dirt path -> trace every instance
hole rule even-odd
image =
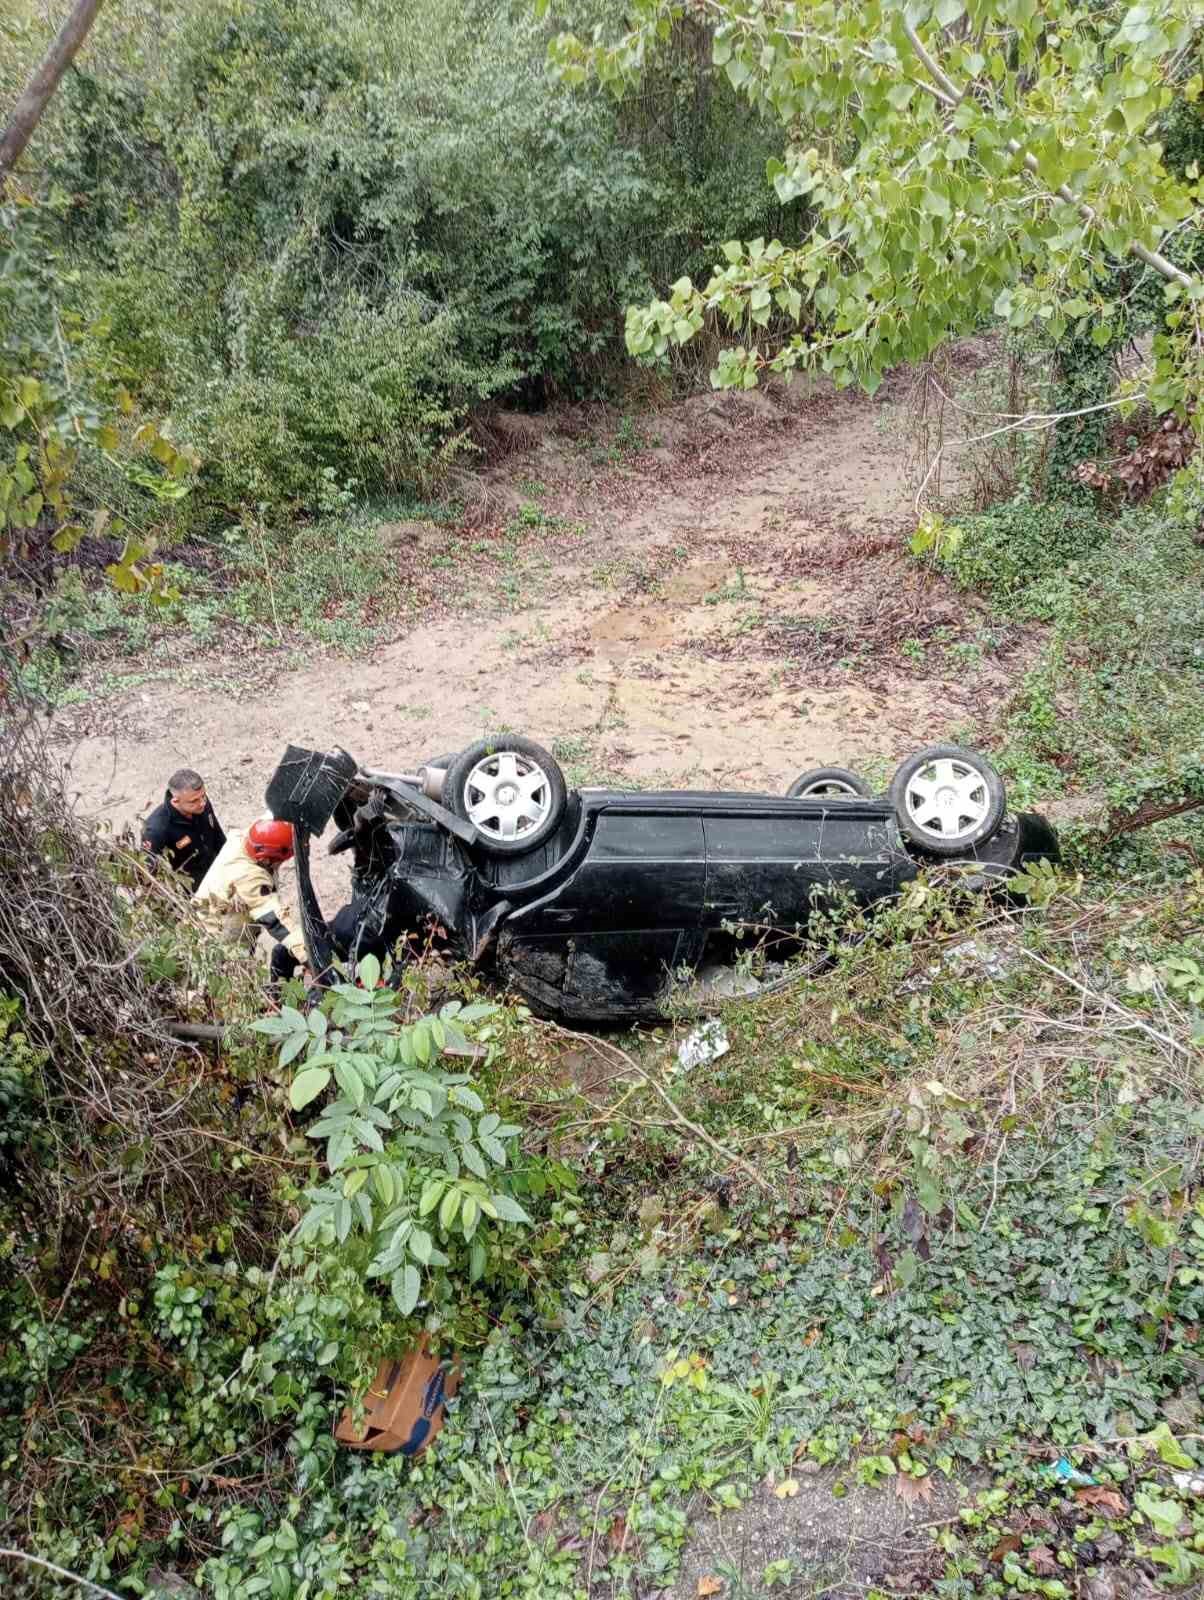
[[[578,424],[513,419],[521,444],[485,482],[496,504],[530,510],[483,537],[393,526],[382,531],[432,599],[427,621],[357,660],[316,653],[295,669],[273,664],[264,685],[197,685],[197,668],[122,696],[91,700],[70,759],[81,810],[115,827],[143,813],[161,797],[164,775],[185,762],[201,768],[226,824],[241,825],[262,810],[264,784],[286,743],[347,747],[367,764],[394,768],[459,747],[488,730],[519,730],[555,748],[573,780],[780,790],[807,766],[834,763],[865,767],[877,778],[915,746],[980,725],[1015,683],[1027,641],[989,625],[981,612],[902,553],[914,516],[907,484],[900,380],[875,400],[821,390],[698,397],[641,424],[648,438],[599,472],[571,435]],[[321,858],[319,885],[334,893],[345,869]],[[451,590],[458,596],[454,611],[437,601]]]

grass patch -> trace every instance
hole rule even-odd
[[[1025,803],[1064,793],[1090,794],[1115,822],[1138,811],[1204,799],[1204,555],[1183,525],[1168,519],[1158,507],[1127,513],[1091,562],[1073,563],[1028,587],[1011,602],[1017,612],[1049,622],[1050,634],[1039,661],[1027,676],[1005,717],[999,754],[1001,766]],[[1115,867],[1146,870],[1166,864],[1167,839],[1180,839],[1196,852],[1204,841],[1200,812],[1188,812],[1145,833],[1117,836],[1110,859]]]
[[[1019,499],[987,511],[960,515],[954,525],[940,534],[941,565],[961,586],[1004,597],[1031,589],[1035,583],[1090,557],[1108,538],[1108,527],[1090,507],[1063,502],[1036,503]]]
[[[419,600],[399,567],[397,552],[377,535],[380,510],[355,516],[339,515],[275,530],[249,523],[229,528],[217,540],[178,547],[164,569],[169,599],[153,606],[144,597],[121,594],[97,574],[71,567],[62,573],[47,605],[41,643],[21,669],[21,687],[51,705],[67,705],[87,697],[76,678],[86,664],[123,656],[141,657],[168,641],[175,656],[183,640],[201,649],[219,645],[232,627],[253,633],[256,640],[357,652],[395,631],[399,618],[417,611]],[[409,516],[432,521],[431,508],[407,506]],[[444,507],[440,519],[447,522],[453,513]]]
[[[398,612],[408,609],[408,586],[398,577],[396,554],[380,542],[370,519],[341,517],[305,524],[283,533],[258,535],[254,529],[244,529],[231,554],[232,587],[215,602],[222,614],[238,622],[270,630],[280,638],[299,632],[320,644],[347,650],[362,649],[395,623]]]

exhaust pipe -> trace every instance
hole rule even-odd
[[[394,773],[368,768],[359,769],[358,777],[369,783],[380,783],[401,784],[417,789],[428,798],[437,802],[441,801],[446,777],[446,769],[425,765],[416,773]]]
[[[447,774],[447,769],[431,766],[425,766],[420,769],[421,788],[423,793],[426,797],[435,801],[442,801],[443,797]]]

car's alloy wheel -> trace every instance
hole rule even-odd
[[[952,745],[936,745],[919,752],[900,765],[888,791],[902,832],[910,841],[932,854],[951,857],[965,854],[995,836],[1006,814],[1006,795],[1001,777],[988,761],[974,753]]]
[[[554,758],[537,744],[509,734],[474,743],[450,762],[444,786],[444,803],[477,828],[484,849],[494,855],[518,855],[534,849],[554,832],[562,820],[567,797],[563,775]]]

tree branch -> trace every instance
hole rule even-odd
[[[1192,797],[1176,803],[1159,805],[1151,801],[1145,801],[1132,813],[1113,812],[1108,821],[1108,830],[1103,836],[1102,843],[1109,843],[1123,834],[1190,811],[1204,807],[1204,798]]]
[[[103,0],[76,0],[75,5],[52,45],[31,78],[13,110],[0,141],[0,185],[6,179],[23,153],[62,77],[83,43]]]
[[[966,89],[959,91],[932,55],[923,44],[914,25],[905,17],[904,22],[904,30],[914,51],[930,75],[944,93],[937,98],[943,98],[955,108],[964,97]]]
[[[918,513],[921,509],[924,494],[945,451],[950,445],[957,446],[975,444],[1016,431],[1044,432],[1065,420],[1118,408],[1145,396],[1133,395],[1128,397],[1098,403],[1074,410],[1050,413],[1028,413],[978,435],[943,442],[938,448],[914,497],[914,503]],[[944,398],[949,399],[937,385]]]
[[[31,1564],[77,1584],[106,1600],[122,1600],[114,1592],[87,1579],[83,1578],[52,1562],[16,1549],[0,1548],[0,1559],[11,1559]]]
[[[672,1115],[673,1122],[668,1125],[684,1128],[690,1135],[704,1143],[717,1155],[730,1165],[738,1168],[760,1188],[773,1197],[780,1192],[754,1168],[737,1154],[719,1142],[703,1127],[686,1117],[663,1086],[629,1054],[610,1040],[581,1034],[550,1023],[551,1028],[562,1036],[582,1041],[616,1058],[656,1094]]]
[[[964,99],[966,88],[959,91],[921,40],[913,23],[904,19],[904,30],[915,54],[939,87],[939,92],[919,82],[945,104],[955,108]],[[1169,281],[1177,282],[1186,287],[1192,285],[1193,279],[1160,253],[1133,240],[1126,246],[1129,252]],[[1096,220],[1097,212],[1064,184],[1054,190],[1058,197],[1074,207],[1080,216],[1090,224]],[[1009,140],[1008,147],[1015,154],[1022,156],[1025,168],[1033,174],[1041,176],[1037,159],[1016,140]]]
[[[1192,285],[1193,279],[1161,254],[1135,241],[1130,241],[1127,247],[1130,253],[1158,272],[1169,281],[1176,281],[1186,287]],[[1054,191],[1059,198],[1073,206],[1081,217],[1090,224],[1098,218],[1094,208],[1074,194],[1064,183]],[[1039,164],[1031,152],[1025,152],[1017,140],[1009,140],[1009,147],[1014,153],[1023,155],[1023,162],[1027,170],[1040,176]]]

